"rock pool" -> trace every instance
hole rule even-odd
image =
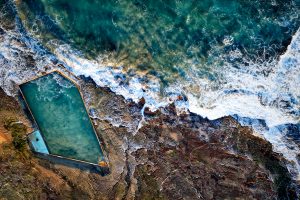
[[[50,154],[72,159],[83,161],[90,163],[97,164],[103,159],[103,155],[100,144],[86,109],[82,98],[78,89],[74,83],[58,72],[53,72],[20,85],[21,91],[34,118],[42,136],[38,138],[34,141],[36,146],[40,146],[37,143],[41,142],[41,145],[44,142]],[[40,141],[42,137],[44,141]]]

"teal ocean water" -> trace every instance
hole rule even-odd
[[[143,97],[146,101],[146,106],[154,109],[174,102],[179,112],[183,112],[187,109],[211,120],[230,115],[236,118],[241,124],[252,126],[255,131],[273,144],[275,151],[282,153],[287,159],[291,160],[296,176],[300,171],[300,166],[298,161],[300,134],[300,22],[300,0],[194,0],[189,1],[173,0],[132,0],[117,0],[113,1],[87,0],[68,1],[64,0],[23,0],[19,1],[2,1],[4,17],[7,21],[15,19],[7,17],[14,13],[16,17],[16,27],[14,31],[5,31],[5,20],[0,20],[0,37],[4,38],[0,44],[0,63],[11,70],[5,70],[2,82],[7,93],[14,89],[12,82],[20,83],[34,74],[29,57],[35,61],[36,68],[43,70],[44,65],[62,64],[77,76],[81,75],[92,78],[98,86],[107,87],[126,98],[137,102]],[[21,40],[27,45],[15,47]]]
[[[34,1],[26,0],[21,2],[18,6],[25,25],[46,44],[53,39],[61,40],[84,53],[89,58],[95,58],[102,53],[110,55],[110,60],[114,60],[115,64],[133,68],[150,74],[160,79],[163,86],[179,78],[186,79],[186,73],[191,67],[191,62],[197,65],[197,76],[206,77],[213,80],[218,78],[218,74],[214,73],[213,69],[223,64],[219,57],[226,55],[230,60],[230,53],[235,50],[240,51],[243,57],[251,59],[268,59],[282,53],[290,42],[292,36],[298,28],[300,23],[298,16],[300,1],[284,0],[271,1],[235,0],[219,0],[189,1],[171,0],[165,1],[137,0],[133,1],[125,0],[108,1],[98,0],[80,0],[76,1],[60,0],[40,0]],[[48,48],[52,48],[50,43]]]
[[[129,98],[137,100],[144,96],[150,106],[155,107],[162,105],[163,98],[168,97],[174,100],[178,94],[189,98],[190,108],[201,114],[210,118],[215,118],[230,114],[240,114],[247,117],[266,119],[270,125],[274,125],[299,120],[299,112],[297,103],[299,95],[289,91],[279,91],[274,95],[276,81],[272,75],[275,70],[279,58],[287,49],[300,24],[299,16],[300,6],[299,0],[254,1],[246,0],[241,1],[223,0],[187,1],[172,0],[168,1],[130,1],[126,0],[110,1],[91,0],[87,1],[48,0],[26,1],[17,2],[18,11],[22,22],[29,32],[41,42],[61,60],[65,62],[75,73],[90,76],[101,86],[109,86],[115,91]],[[276,107],[272,114],[265,115],[251,112],[244,114],[239,110],[246,106],[253,107],[264,104]],[[221,98],[225,98],[223,104],[237,104],[231,99],[240,98],[239,102],[245,101],[252,102],[257,105],[238,103],[241,108],[233,108],[222,109],[218,102]],[[292,116],[280,117],[287,108]],[[279,106],[279,111],[274,121],[272,116]],[[210,115],[212,107],[219,108]]]

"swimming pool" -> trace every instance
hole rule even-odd
[[[69,159],[76,160],[93,164],[98,164],[105,159],[104,158],[100,143],[86,109],[80,93],[76,85],[69,79],[59,72],[55,71],[20,85],[21,92],[29,108],[39,130],[30,135],[29,140],[33,149],[37,152],[45,154],[49,153],[49,154],[62,157]]]

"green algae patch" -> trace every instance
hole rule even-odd
[[[21,92],[39,129],[41,136],[35,138],[33,134],[29,139],[34,146],[41,146],[40,142],[44,142],[49,153],[52,155],[93,164],[97,164],[104,159],[102,150],[94,128],[88,114],[77,86],[70,80],[58,72],[53,72],[20,85]]]
[[[137,179],[139,183],[137,194],[137,199],[151,199],[162,200],[166,199],[162,193],[161,193],[158,182],[157,181],[151,173],[151,172],[148,171],[146,166],[138,166],[135,172],[136,174]]]
[[[15,118],[8,118],[4,120],[4,128],[11,132],[12,138],[13,138],[12,142],[15,148],[20,151],[23,152],[26,146],[26,138],[25,136],[27,131],[27,127],[21,122],[19,121]]]

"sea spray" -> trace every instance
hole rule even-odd
[[[59,60],[63,61],[69,70],[78,75],[83,75],[87,77],[91,77],[99,86],[111,88],[114,92],[134,101],[138,102],[141,98],[145,98],[145,105],[154,111],[173,102],[182,110],[188,110],[210,119],[216,119],[221,117],[230,115],[235,116],[242,125],[252,126],[256,131],[273,144],[274,150],[283,154],[285,158],[292,161],[291,173],[298,177],[300,169],[297,158],[299,150],[296,143],[285,138],[285,134],[278,130],[276,126],[293,123],[299,123],[299,113],[297,112],[299,104],[292,102],[290,107],[284,107],[280,102],[286,100],[286,96],[297,99],[299,95],[299,91],[296,86],[299,81],[299,70],[297,65],[299,57],[298,53],[299,49],[299,29],[295,35],[285,54],[281,56],[279,61],[275,60],[271,62],[257,63],[250,61],[256,69],[246,70],[239,71],[232,67],[227,63],[226,67],[227,71],[223,74],[223,81],[227,78],[228,85],[224,84],[216,90],[210,89],[215,83],[210,83],[209,79],[200,79],[196,77],[190,77],[195,82],[177,83],[166,88],[165,93],[170,95],[162,97],[160,93],[159,80],[151,79],[146,86],[138,81],[143,78],[136,75],[126,85],[122,84],[120,79],[115,77],[123,77],[126,79],[130,79],[121,67],[106,67],[101,63],[101,59],[92,61],[81,57],[71,50],[69,46],[60,46],[55,50],[55,54]],[[273,70],[267,77],[263,75],[253,74],[252,72],[266,65],[271,65]],[[287,70],[283,70],[287,67],[297,69],[290,74],[285,75],[291,79],[279,82],[278,76],[285,76],[281,72],[291,73]],[[200,97],[195,95],[194,91],[190,91],[188,86],[198,84],[198,88],[194,89],[201,94]],[[265,127],[259,130],[254,122],[259,118],[263,123]],[[185,100],[178,100],[178,96],[183,94],[188,98]],[[249,119],[247,124],[243,119],[244,116]],[[286,87],[285,83],[294,87]],[[294,166],[297,170],[293,170]]]

